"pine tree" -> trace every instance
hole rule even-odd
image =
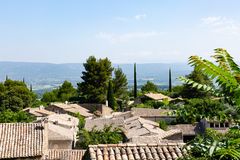
[[[134,63],[134,98],[138,97],[137,96],[137,81],[136,68],[136,63]]]
[[[169,68],[169,92],[172,92],[172,81],[171,72],[171,68]]]
[[[114,110],[116,110],[116,106],[115,103],[116,105],[115,101],[113,91],[112,81],[110,80],[109,79],[108,88],[107,94],[108,106],[110,107]]]
[[[118,68],[114,70],[114,77],[112,83],[113,81],[113,88],[114,96],[117,98],[121,99],[127,94],[128,84],[126,76],[123,72],[121,68]]]
[[[94,56],[90,56],[84,64],[85,71],[82,72],[82,77],[81,77],[83,81],[84,82],[78,83],[78,95],[85,100],[81,100],[84,101],[88,103],[105,103],[106,99],[106,95],[108,87],[108,83],[111,78],[113,69],[112,65],[108,58],[103,59],[99,59],[97,60]]]

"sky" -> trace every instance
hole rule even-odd
[[[99,58],[103,58],[107,57],[114,63],[178,63],[187,62],[189,56],[196,55],[209,59],[215,48],[226,48],[236,61],[240,61],[240,12],[239,8],[240,4],[240,0],[201,0],[197,1],[193,0],[0,0],[0,61],[42,62],[57,63],[80,63],[85,62],[88,57],[93,55]]]

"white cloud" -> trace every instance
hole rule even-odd
[[[108,41],[112,43],[117,43],[128,42],[132,40],[141,39],[143,39],[151,37],[155,37],[163,34],[163,31],[162,33],[158,32],[153,31],[149,32],[131,32],[122,34],[118,34],[103,32],[98,33],[96,36],[98,38],[100,38]]]
[[[144,12],[144,14],[138,14],[134,16],[127,17],[123,17],[119,16],[120,17],[115,17],[115,20],[124,22],[129,21],[135,21],[133,20],[137,21],[136,20],[138,21],[143,20],[147,18],[147,16]]]
[[[240,35],[240,23],[235,20],[227,18],[228,17],[223,17],[219,16],[217,17],[212,16],[204,18],[201,19],[204,25],[205,25],[210,28],[213,32],[224,34],[231,35]]]
[[[148,16],[145,14],[138,14],[140,15],[136,15],[133,17],[137,20],[142,20],[146,18]]]

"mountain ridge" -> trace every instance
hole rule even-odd
[[[27,84],[32,84],[34,90],[57,87],[65,80],[71,81],[75,87],[77,82],[81,81],[81,74],[84,69],[83,63],[59,63],[61,64],[38,62],[18,62],[4,61],[0,61],[0,81],[4,81],[7,74],[9,78],[17,80],[21,80],[24,78]],[[185,63],[137,63],[137,69],[138,85],[144,84],[147,80],[151,80],[158,85],[168,85],[168,69],[171,68],[172,74],[173,85],[176,85],[180,83],[176,78],[182,76],[189,74],[192,70],[190,66]],[[133,86],[133,64],[128,63],[122,64],[115,64],[114,62],[113,66],[122,68],[123,72],[127,75],[129,86]]]

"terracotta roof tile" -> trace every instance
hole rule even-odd
[[[43,155],[44,135],[44,128],[43,124],[39,123],[0,123],[0,159],[5,158],[13,158],[34,157],[38,157]]]
[[[173,100],[173,99],[167,96],[160,93],[148,93],[143,95],[151,99],[156,100],[162,100],[167,99],[169,101]]]
[[[121,117],[117,117],[119,118],[105,118],[89,119],[85,119],[86,123],[85,121],[85,126],[84,128],[89,131],[90,131],[94,128],[98,130],[101,130],[105,127],[103,126],[108,126],[112,125],[113,128],[119,128],[123,127],[124,123],[124,119]]]
[[[131,110],[133,115],[135,116],[146,117],[156,117],[171,116],[168,114],[172,111],[171,110],[163,109],[159,109],[143,108],[132,108]]]
[[[62,109],[68,112],[74,113],[78,113],[83,116],[85,117],[89,117],[93,116],[92,112],[91,114],[89,110],[83,107],[78,104],[73,104],[57,103],[52,103],[51,106],[54,106]]]
[[[161,160],[176,159],[183,156],[185,153],[183,149],[184,143],[164,143],[162,144],[155,144],[149,145],[151,144],[145,145],[135,144],[131,146],[128,146],[128,144],[122,144],[114,145],[110,144],[102,145],[90,145],[89,148],[90,159],[93,160]]]
[[[58,149],[50,149],[49,151],[48,149],[48,154],[45,158],[48,160],[82,160],[83,157],[86,151],[84,150],[74,150]]]

